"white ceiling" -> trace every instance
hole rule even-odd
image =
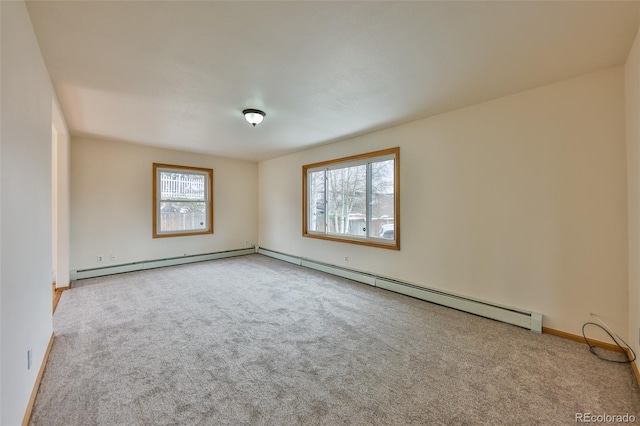
[[[48,1],[27,3],[38,40],[71,133],[176,149],[254,160],[266,159],[451,110],[589,72],[624,63],[638,26],[638,2],[328,2],[160,2],[138,1],[77,2]],[[268,115],[262,124],[253,129],[240,114],[244,108],[262,108]]]

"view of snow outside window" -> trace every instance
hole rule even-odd
[[[328,168],[309,172],[308,177],[309,210],[308,225],[309,231],[373,238],[381,238],[394,240],[394,208],[395,204],[394,183],[394,160],[390,159],[340,168]]]
[[[208,229],[206,210],[207,194],[207,178],[205,174],[188,173],[172,171],[160,171],[160,211],[159,232],[179,232],[204,230]]]

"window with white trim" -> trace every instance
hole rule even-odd
[[[153,224],[153,238],[193,235],[208,234],[213,233],[213,170],[211,169],[162,164],[153,163],[153,171],[154,193]]]
[[[303,166],[303,236],[394,249],[399,250],[399,147],[385,150]]]

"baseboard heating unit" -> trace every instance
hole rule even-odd
[[[528,329],[538,333],[542,333],[542,317],[540,313],[531,312],[478,300],[393,279],[321,262],[305,258],[290,255],[263,248],[257,248],[257,253],[305,267],[317,270],[391,291],[462,311],[511,324]]]
[[[233,250],[211,253],[176,257],[135,262],[102,267],[70,271],[70,277],[72,281],[82,279],[116,274],[163,267],[225,258],[253,254],[257,253],[254,248]]]

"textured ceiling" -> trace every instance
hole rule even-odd
[[[149,145],[254,160],[262,160],[447,111],[623,63],[638,28],[638,2],[280,2],[184,2],[118,1],[94,2],[28,1],[28,8],[41,49],[71,133]],[[241,110],[256,107],[268,113],[264,123],[254,128],[244,121]]]

